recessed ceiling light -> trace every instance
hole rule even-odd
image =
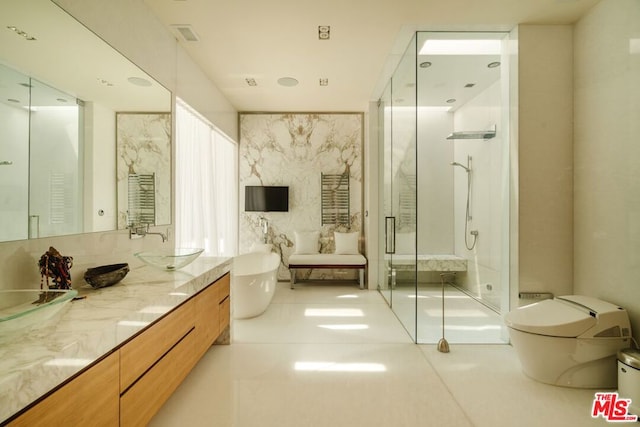
[[[330,26],[318,26],[318,38],[321,40],[329,40],[330,38]]]
[[[150,86],[153,84],[148,80],[143,78],[137,77],[129,77],[127,80],[132,84],[137,86],[146,87]]]
[[[455,103],[456,101],[456,99],[452,98],[451,99],[447,99],[446,102],[447,103]]]
[[[69,101],[63,98],[56,98],[57,101],[62,103],[66,103]]]
[[[278,84],[282,86],[291,87],[298,85],[299,81],[297,79],[290,77],[282,77],[277,80]]]
[[[475,83],[468,83],[463,87],[467,88],[471,88],[475,86]]]
[[[496,62],[492,62],[487,65],[488,68],[495,68],[500,66],[502,64],[498,61],[494,61]]]
[[[20,36],[29,41],[33,41],[38,40],[33,36],[32,36],[24,31],[14,26],[7,26],[6,28]]]
[[[425,62],[422,62],[418,65],[422,68],[427,68],[431,67],[432,63],[428,61],[423,61]]]

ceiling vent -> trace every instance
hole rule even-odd
[[[191,25],[170,25],[176,35],[180,37],[183,41],[194,42],[199,41],[199,38],[193,29]]]

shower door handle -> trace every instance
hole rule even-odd
[[[391,216],[387,216],[389,217],[385,217],[385,254],[395,254],[395,217]]]

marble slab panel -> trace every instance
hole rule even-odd
[[[279,280],[289,280],[289,273],[287,269],[288,257],[294,249],[294,231],[320,231],[320,253],[332,253],[334,248],[333,231],[362,231],[363,193],[362,189],[363,113],[246,113],[240,115],[240,128],[239,167],[241,195],[240,199],[239,246],[240,253],[247,252],[254,243],[262,242],[263,237],[260,225],[260,216],[268,220],[267,240],[281,256],[282,264],[278,276]],[[350,224],[322,224],[321,211],[321,174],[340,174],[349,172],[350,200]],[[248,185],[272,185],[289,186],[289,212],[244,212],[244,188]],[[316,274],[328,275],[326,271]]]

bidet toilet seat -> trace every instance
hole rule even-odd
[[[524,332],[541,335],[563,337],[577,337],[592,327],[597,323],[595,318],[591,316],[578,306],[573,306],[561,300],[554,299],[550,299],[526,306],[510,312],[506,315],[505,320],[508,327]]]
[[[520,331],[538,335],[573,338],[580,337],[612,337],[629,336],[628,328],[629,322],[626,312],[616,305],[590,297],[575,295],[568,295],[521,307],[508,313],[505,317],[505,323],[510,328]]]

